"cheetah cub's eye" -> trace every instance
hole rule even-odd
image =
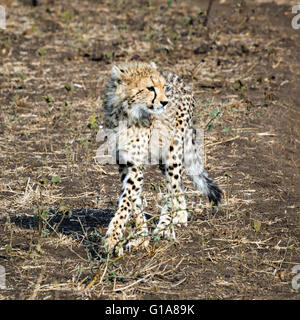
[[[155,89],[152,85],[151,87],[147,87],[148,90],[151,91],[155,92]]]

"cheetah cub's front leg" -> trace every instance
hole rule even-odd
[[[146,247],[148,245],[148,241],[145,237],[147,236],[148,232],[141,206],[142,207],[141,194],[143,179],[142,170],[136,166],[130,164],[126,165],[120,165],[119,170],[121,175],[121,179],[123,184],[121,197],[120,197],[118,209],[114,217],[110,223],[106,234],[105,247],[109,250],[114,249],[118,255],[123,255],[122,239],[126,223],[127,223],[132,213],[136,222],[137,234],[137,238],[129,242],[126,247],[130,249],[137,246],[142,245]]]

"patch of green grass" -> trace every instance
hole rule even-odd
[[[93,129],[95,128],[96,121],[97,119],[97,115],[95,114],[93,114],[90,119],[89,121],[88,128]]]
[[[41,97],[45,100],[47,104],[52,105],[53,104],[55,100],[53,100],[55,99],[51,96],[46,95],[48,96],[43,96]]]
[[[72,19],[72,13],[70,11],[66,11],[64,12],[63,12],[61,16],[62,16],[63,20],[67,21],[65,22],[70,22]]]
[[[61,182],[61,178],[60,175],[55,175],[57,176],[52,176],[51,181],[53,184],[57,184]]]
[[[41,49],[37,49],[36,54],[38,56],[42,57],[46,55],[46,50],[43,48],[39,48]]]

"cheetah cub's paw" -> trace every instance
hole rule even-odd
[[[134,250],[135,249],[139,249],[137,248],[141,247],[146,249],[149,245],[149,239],[148,239],[144,237],[139,237],[139,238],[131,240],[126,244],[126,250],[130,252]]]
[[[176,237],[174,227],[169,225],[170,226],[166,226],[162,224],[159,224],[155,230],[153,232],[154,235],[159,236],[165,239],[169,239],[175,241],[176,241]]]
[[[109,235],[105,240],[104,243],[104,247],[106,252],[112,252],[119,256],[123,255],[123,248],[121,244],[116,240],[115,240],[113,236]]]

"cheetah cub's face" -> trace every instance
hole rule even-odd
[[[164,90],[165,80],[156,69],[155,63],[148,64],[139,62],[134,62],[121,66],[114,66],[112,69],[112,79],[114,80],[115,88],[115,98],[119,100],[119,103],[122,103],[130,117],[138,119],[143,117],[147,114],[158,114],[162,113],[166,110],[168,102]]]

